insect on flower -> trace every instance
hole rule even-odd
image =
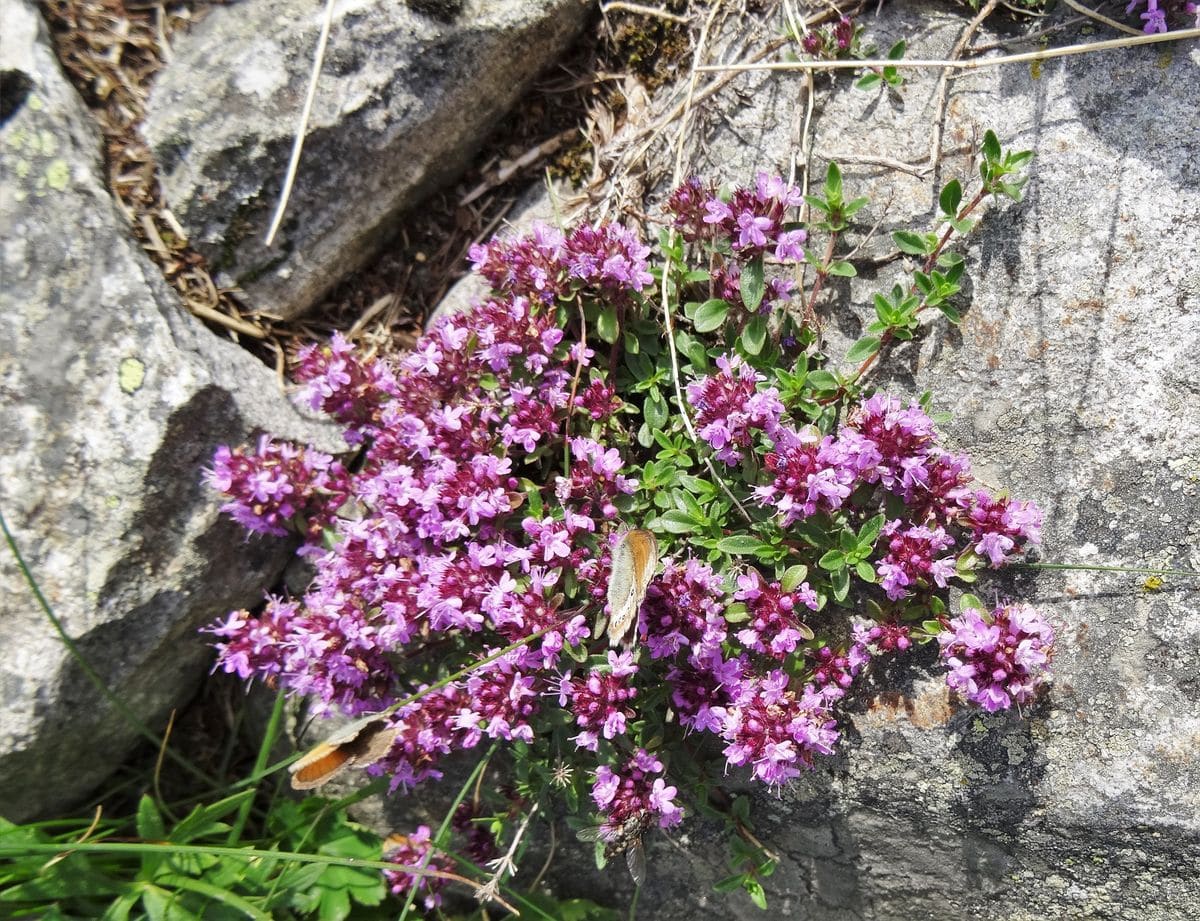
[[[618,854],[624,853],[626,865],[636,886],[641,886],[646,880],[646,857],[642,839],[644,833],[653,823],[653,815],[647,811],[631,817],[614,830],[610,830],[604,825],[588,827],[580,830],[577,835],[581,841],[604,842],[603,856],[607,862]]]
[[[365,767],[377,761],[385,755],[395,741],[398,731],[387,719],[375,714],[353,723],[316,746],[289,767],[292,788],[298,790],[314,789],[321,786],[351,767]]]
[[[610,646],[617,647],[636,625],[639,611],[658,561],[658,547],[656,539],[650,531],[637,529],[625,531],[621,534],[612,552],[612,561],[607,594],[609,613],[607,632]]]

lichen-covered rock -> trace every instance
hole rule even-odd
[[[992,209],[965,249],[970,277],[961,329],[933,319],[919,343],[893,350],[878,385],[897,393],[935,392],[935,408],[956,413],[945,430],[987,479],[1046,509],[1044,558],[1064,563],[1200,569],[1200,262],[1195,253],[1200,200],[1200,48],[1189,42],[970,72],[952,82],[945,146],[948,152],[994,129],[1005,146],[1036,151],[1025,201]],[[1054,685],[1043,705],[1024,715],[979,715],[952,702],[927,651],[914,656],[911,669],[882,675],[852,711],[843,753],[775,796],[759,793],[753,813],[756,835],[782,859],[764,886],[778,916],[820,919],[1180,919],[1200,917],[1200,582],[1168,576],[1158,592],[1133,573],[1024,571],[979,589],[1030,600],[1048,613],[1059,632]],[[746,183],[758,169],[786,172],[803,92],[797,74],[743,75],[709,109],[713,128],[694,172],[726,182]],[[852,77],[841,76],[815,121],[816,183],[834,154],[920,160],[928,153],[936,71],[907,71],[902,103],[851,88]],[[692,820],[671,844],[659,833],[650,839],[650,878],[638,901],[638,913],[658,920],[763,917],[744,896],[715,895],[711,883],[729,873],[715,826]],[[959,176],[972,194],[977,173],[968,157],[949,154],[934,181],[864,164],[845,167],[847,195],[872,194],[873,206],[857,216],[867,226],[885,215],[871,253],[890,250],[889,229],[932,229],[940,185]],[[892,3],[864,23],[880,49],[905,36],[910,58],[944,58],[967,22],[950,4]],[[824,314],[831,355],[841,354],[872,318],[870,295],[900,279],[902,267],[893,263],[838,290],[853,307]],[[632,886],[619,866],[597,875],[588,856],[567,848],[554,881],[559,895],[588,895],[609,904],[631,896]],[[975,42],[996,41],[985,29]]]
[[[42,592],[87,662],[135,715],[154,728],[194,690],[208,654],[196,628],[232,608],[255,603],[280,571],[289,550],[282,542],[247,538],[234,523],[218,518],[218,500],[200,481],[217,442],[242,442],[256,429],[336,447],[328,427],[303,419],[281,395],[273,375],[234,343],[222,342],[183,312],[158,271],[139,250],[104,186],[100,141],[81,102],[60,71],[35,7],[22,0],[0,0],[0,70],[4,75],[4,119],[0,126],[0,278],[0,508]],[[40,609],[6,546],[0,552],[0,814],[16,821],[70,807],[115,769],[138,736],[89,681]]]
[[[281,232],[270,248],[262,242],[279,195],[323,17],[321,4],[300,7],[289,0],[252,0],[215,9],[189,34],[177,37],[172,62],[157,78],[143,128],[159,163],[165,196],[202,253],[248,292],[256,309],[291,317],[308,309],[340,277],[365,262],[401,212],[453,178],[539,70],[552,61],[580,31],[588,5],[578,0],[472,0],[450,3],[383,2],[338,4],[297,177]]]

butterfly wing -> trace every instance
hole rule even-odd
[[[612,560],[608,586],[608,596],[609,618],[607,633],[610,645],[614,647],[620,643],[633,624],[639,600],[635,575],[635,558],[629,537],[632,532],[626,532],[618,541],[612,552]]]
[[[321,786],[351,767],[370,765],[383,757],[394,743],[398,730],[389,724],[386,719],[372,716],[351,724],[316,746],[289,767],[292,788],[298,790],[314,789]]]

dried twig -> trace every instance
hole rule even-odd
[[[601,13],[605,15],[611,11],[622,11],[641,15],[650,16],[681,24],[688,24],[689,20],[686,16],[675,14],[660,8],[651,7],[619,0],[612,0],[612,2],[604,3],[600,6]]]
[[[1062,0],[1066,5],[1089,18],[1102,23],[1121,32],[1131,35],[1142,35],[1142,32],[1101,14],[1097,10],[1086,7],[1075,0]]]
[[[470,204],[492,189],[504,184],[521,170],[557,152],[564,143],[578,136],[578,129],[572,128],[552,137],[531,148],[515,160],[506,163],[459,200],[459,205],[464,207]]]

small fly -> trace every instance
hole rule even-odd
[[[606,826],[596,826],[585,828],[578,832],[578,839],[585,841],[599,841],[604,843],[603,855],[607,861],[624,852],[626,865],[636,886],[640,887],[646,880],[646,858],[642,837],[652,823],[652,817],[649,811],[629,818],[613,831],[605,832]]]

